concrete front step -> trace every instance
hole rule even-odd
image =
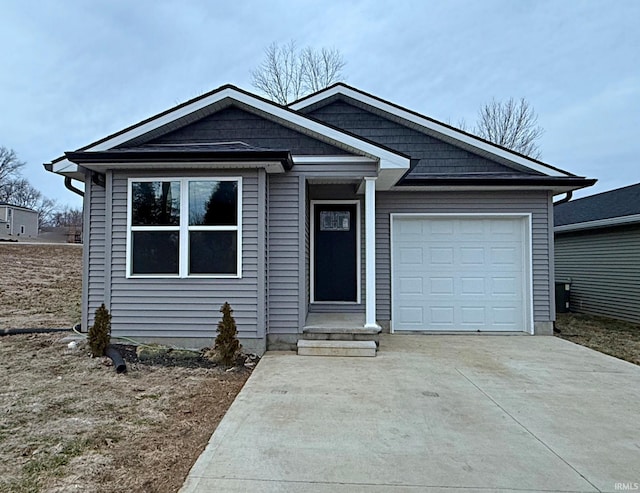
[[[358,333],[353,331],[345,332],[317,331],[309,332],[305,331],[303,335],[304,339],[309,340],[341,341],[372,341],[379,345],[379,333],[371,334]]]
[[[374,357],[376,354],[376,341],[339,341],[317,340],[300,339],[297,344],[298,350],[298,355],[307,356],[340,356],[347,357],[351,356],[360,357]]]

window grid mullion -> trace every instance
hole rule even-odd
[[[188,229],[189,221],[188,184],[189,180],[184,178],[180,180],[181,184],[181,196],[180,205],[181,209],[180,220],[180,237],[179,241],[180,255],[179,254],[180,261],[179,270],[181,279],[189,276],[189,244]]]

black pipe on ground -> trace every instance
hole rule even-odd
[[[105,351],[105,355],[111,359],[114,365],[115,370],[119,374],[127,372],[127,368],[123,358],[117,349],[110,345],[108,345]]]
[[[7,329],[0,329],[0,336],[10,335],[27,334],[45,333],[60,332],[67,332],[71,330],[67,328],[9,328]]]

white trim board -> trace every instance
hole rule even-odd
[[[359,102],[373,107],[397,117],[405,120],[431,131],[459,141],[480,151],[489,153],[519,165],[545,174],[549,176],[574,176],[569,173],[561,171],[518,155],[460,131],[454,129],[391,104],[343,85],[339,84],[317,93],[296,103],[291,104],[290,108],[296,111],[337,95],[343,95]]]
[[[362,275],[361,264],[361,215],[360,200],[355,199],[351,200],[310,200],[310,207],[310,281],[310,303],[319,304],[337,304],[354,305],[361,304],[361,279]],[[326,301],[315,301],[315,205],[332,205],[338,205],[343,204],[356,205],[356,281],[357,285],[356,298],[356,302]]]
[[[523,244],[525,248],[523,255],[523,278],[522,293],[525,306],[524,323],[524,332],[534,335],[533,276],[533,269],[532,213],[390,213],[390,229],[389,233],[390,253],[390,297],[391,309],[390,332],[413,332],[394,329],[395,307],[393,296],[395,292],[394,287],[394,224],[396,220],[407,218],[427,219],[432,218],[440,218],[463,219],[467,218],[488,219],[518,218],[522,220]]]

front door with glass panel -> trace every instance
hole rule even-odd
[[[313,284],[314,290],[313,302],[357,302],[357,204],[315,204],[313,209],[314,219],[314,241],[312,246],[314,254],[313,270],[314,274]]]

